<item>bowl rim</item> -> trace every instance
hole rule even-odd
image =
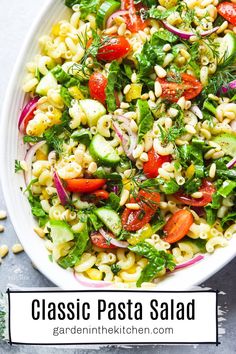
[[[7,131],[8,123],[8,113],[13,95],[16,78],[19,72],[25,65],[25,55],[30,42],[35,36],[36,32],[47,13],[50,8],[57,0],[47,0],[40,11],[30,28],[15,64],[6,92],[1,114],[2,120],[2,128],[0,134],[0,162],[2,166],[0,176],[3,194],[9,214],[12,223],[15,231],[21,242],[22,241],[21,232],[19,226],[19,221],[12,211],[13,201],[8,192],[10,189],[10,183],[7,177],[7,172],[10,166],[5,163],[6,144],[7,140],[5,133]],[[61,272],[56,270],[55,266],[52,262],[52,267],[48,267],[43,264],[39,260],[35,262],[34,258],[31,255],[30,247],[26,242],[22,242],[24,248],[28,256],[35,264],[38,269],[43,275],[57,286],[63,289],[67,289],[70,288],[79,290],[80,288],[79,284],[75,283],[73,272],[66,270],[66,272],[71,273],[70,277],[66,277],[66,279],[62,279]],[[234,253],[232,249],[228,256],[224,256],[223,259],[218,257],[215,262],[213,258],[211,263],[209,263],[207,269],[200,265],[201,262],[189,268],[194,269],[196,266],[200,271],[198,276],[195,275],[193,281],[187,281],[185,289],[188,289],[203,282],[216,273],[228,263],[236,256],[236,246]],[[157,290],[156,291],[165,289],[164,281],[160,287],[159,285],[154,289],[149,290]],[[185,268],[185,273],[191,277],[191,273]],[[116,288],[112,288],[113,291],[117,290]],[[210,264],[214,262],[214,267]],[[168,284],[167,286],[168,290],[170,288]],[[213,257],[212,255],[209,258]]]

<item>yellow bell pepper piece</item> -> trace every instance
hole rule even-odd
[[[39,150],[36,151],[36,160],[47,160],[47,156],[44,152],[39,149]]]
[[[100,270],[92,268],[91,268],[87,270],[86,273],[88,275],[90,279],[95,280],[102,280],[103,274]]]
[[[195,166],[192,164],[187,168],[186,173],[186,177],[188,178],[192,178],[195,172]]]
[[[150,224],[146,224],[143,228],[139,230],[127,240],[131,245],[135,245],[139,242],[151,237],[153,235],[153,231],[151,226]]]
[[[72,86],[74,87],[70,87],[68,90],[70,94],[74,99],[79,100],[84,99],[84,97],[82,93],[77,86]]]
[[[138,84],[134,83],[130,85],[132,86],[131,87],[130,89],[126,95],[126,100],[127,102],[131,102],[132,100],[140,98],[142,94],[142,84]]]

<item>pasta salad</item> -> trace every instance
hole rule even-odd
[[[16,173],[23,171],[26,184],[25,193],[38,224],[34,231],[44,240],[51,261],[68,270],[72,270],[80,283],[105,284],[128,287],[153,287],[167,274],[201,261],[205,254],[214,252],[217,247],[224,247],[236,231],[236,212],[234,204],[236,181],[236,82],[236,2],[220,2],[216,0],[146,0],[142,1],[126,0],[65,0],[65,6],[71,8],[71,17],[54,24],[50,33],[39,38],[40,52],[27,66],[27,73],[23,85],[28,102],[22,110],[19,121],[19,130],[27,149],[25,160],[15,162]]]

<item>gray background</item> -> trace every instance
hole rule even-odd
[[[31,24],[37,15],[39,10],[46,0],[0,0],[0,110],[5,92],[14,63],[25,36],[28,31]],[[99,351],[103,353],[134,353],[160,353],[165,354],[169,353],[182,354],[186,353],[190,354],[195,353],[214,353],[229,354],[236,353],[235,333],[236,319],[236,260],[234,260],[222,270],[210,279],[203,285],[225,292],[226,294],[220,298],[220,303],[223,309],[227,310],[225,316],[226,320],[223,325],[225,329],[226,333],[221,339],[221,344],[218,348],[212,345],[203,345],[195,347],[183,346],[161,346],[130,349],[126,349],[104,348]],[[19,286],[34,287],[42,287],[53,286],[46,278],[33,268],[30,260],[25,253],[14,255],[10,252],[3,262],[0,266],[0,290],[5,291],[7,284],[15,284]],[[6,344],[0,346],[0,354],[11,353],[28,353],[32,354],[57,353],[94,353],[94,350],[76,349],[72,349],[33,347],[11,347]],[[2,222],[6,229],[5,233],[0,235],[0,244],[6,244],[10,247],[17,241],[17,237],[12,226],[9,217],[6,221]],[[3,198],[0,190],[0,209],[5,209]]]

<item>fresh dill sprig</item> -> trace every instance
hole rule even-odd
[[[98,53],[99,49],[103,47],[110,42],[111,38],[109,36],[105,36],[101,37],[93,29],[92,34],[92,39],[89,39],[89,38],[86,32],[81,33],[78,37],[79,43],[82,48],[83,48],[84,52],[84,54],[80,62],[81,63],[76,63],[71,66],[70,70],[72,75],[76,76],[80,76],[84,79],[89,79],[89,78],[91,74],[91,69],[89,65],[89,59],[91,58],[93,61],[93,66],[97,67],[101,67],[102,66],[96,58]],[[103,52],[103,54],[105,54],[112,51],[106,51],[108,52]]]
[[[15,173],[17,173],[21,171],[23,171],[23,169],[19,160],[15,160]]]

